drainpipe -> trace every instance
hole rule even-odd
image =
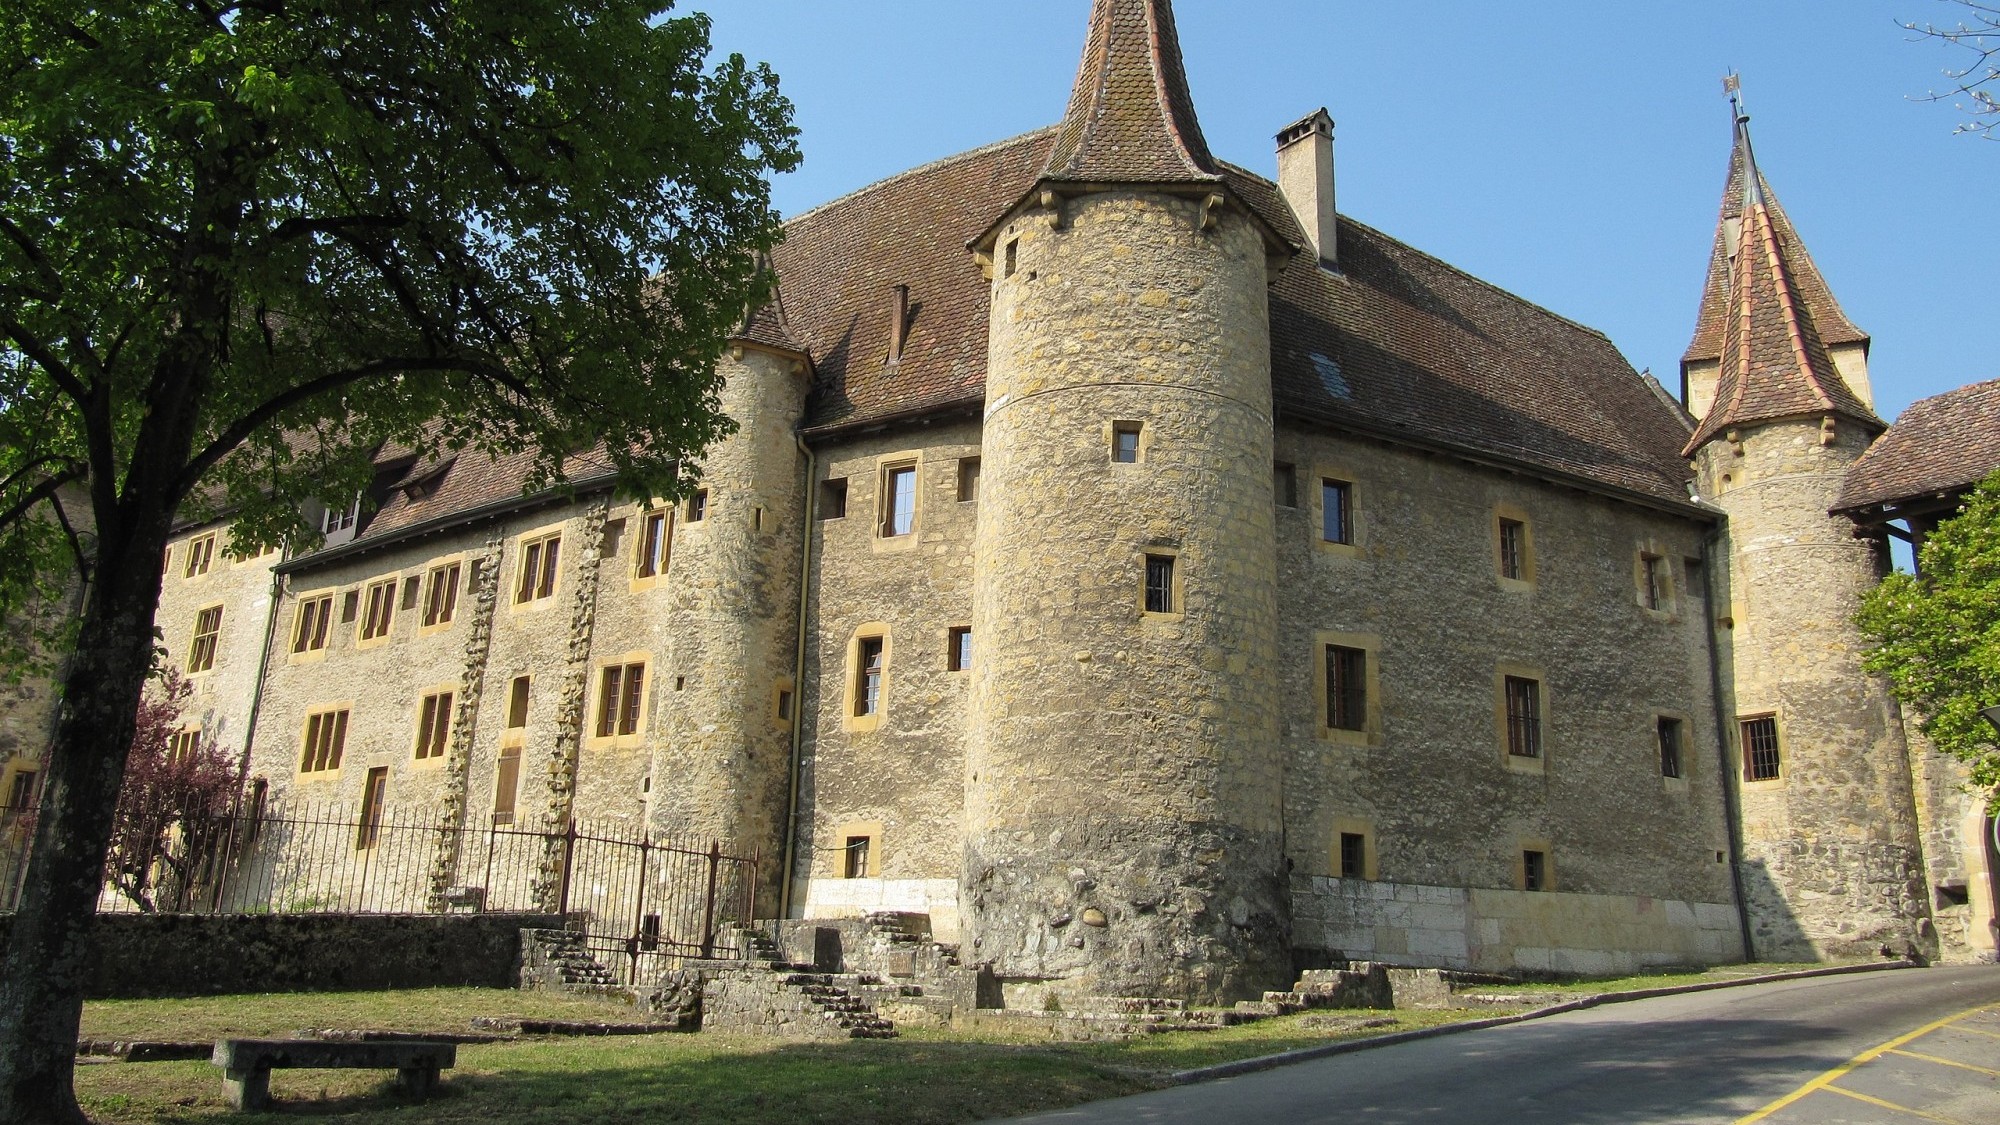
[[[796,857],[804,714],[805,710],[804,671],[807,643],[812,540],[816,511],[815,455],[802,436],[795,434],[795,442],[805,461],[804,485],[806,492],[802,537],[800,583],[793,685],[793,704],[788,797],[781,876],[780,921],[790,917],[793,893],[793,867]]]
[[[288,591],[288,576],[273,573],[264,641],[258,669],[253,685],[253,693],[246,719],[243,746],[239,759],[238,778],[238,798],[240,802],[242,786],[246,783],[255,733],[263,699],[279,608],[283,597]]]
[[[1716,613],[1717,575],[1715,549],[1724,527],[1719,524],[1704,537],[1700,547],[1706,595],[1704,631],[1707,651],[1718,752],[1719,776],[1723,800],[1729,862],[1745,963],[1756,961],[1751,921],[1744,891],[1739,810],[1737,806],[1737,781],[1729,754],[1729,725],[1724,714],[1723,682],[1715,631],[1719,626]]]

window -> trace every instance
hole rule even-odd
[[[176,732],[171,736],[167,752],[168,763],[182,763],[192,761],[200,749],[202,732],[198,727]]]
[[[1016,273],[1018,266],[1018,257],[1019,241],[1018,237],[1008,240],[1005,244],[1003,254],[1003,278],[1010,278]]]
[[[1522,851],[1522,890],[1536,892],[1549,890],[1547,857],[1544,851],[1532,849]]]
[[[515,604],[521,604],[550,597],[554,593],[561,543],[561,535],[549,535],[523,543],[516,591]]]
[[[783,722],[790,722],[793,717],[793,709],[794,693],[789,687],[778,689],[776,700],[776,714],[778,719]]]
[[[1366,650],[1330,644],[1325,648],[1326,670],[1326,724],[1331,729],[1359,731],[1367,728]]]
[[[641,706],[643,701],[646,666],[642,661],[628,664],[607,666],[602,670],[596,732],[597,737],[610,737],[636,734],[639,728]]]
[[[1778,779],[1781,775],[1781,756],[1776,720],[1774,714],[1739,719],[1744,765],[1745,781],[1765,781]]]
[[[1273,478],[1274,496],[1277,506],[1287,508],[1296,508],[1298,504],[1297,472],[1295,465],[1279,462],[1274,464]]]
[[[360,630],[360,639],[364,641],[385,637],[389,634],[395,608],[397,580],[392,579],[369,585],[366,594],[366,607]]]
[[[687,521],[691,523],[699,522],[705,519],[708,506],[708,489],[696,489],[689,497],[687,501]]]
[[[1661,611],[1668,609],[1667,570],[1665,559],[1657,555],[1640,554],[1638,581],[1639,581],[1641,602],[1648,610]]]
[[[198,673],[210,670],[214,665],[223,610],[221,606],[213,606],[200,611],[197,616],[189,649],[187,668],[188,673]]]
[[[979,457],[959,458],[957,477],[957,500],[961,503],[974,502],[978,500],[981,477],[981,461]]]
[[[357,522],[360,499],[358,495],[351,503],[342,507],[327,507],[321,516],[322,532],[329,535],[353,528]]]
[[[414,757],[420,761],[445,756],[452,716],[453,692],[428,694],[422,701]]]
[[[457,562],[430,569],[428,577],[428,592],[425,602],[422,624],[426,627],[434,627],[451,622],[454,618],[459,585],[460,566]]]
[[[23,769],[16,772],[13,776],[8,796],[7,807],[15,811],[33,808],[36,803],[36,784],[39,771]]]
[[[388,772],[388,767],[376,767],[368,770],[365,780],[356,841],[356,850],[372,849],[378,841],[383,818]]]
[[[635,575],[640,578],[654,578],[666,573],[670,555],[672,524],[672,513],[665,508],[646,512],[640,519],[640,531],[638,536]]]
[[[867,836],[851,836],[846,839],[844,848],[843,877],[851,879],[868,877],[870,869],[872,838]]]
[[[1527,576],[1527,527],[1524,521],[1502,517],[1498,521],[1498,564],[1500,576],[1509,580],[1525,581]]]
[[[495,825],[504,825],[513,823],[516,808],[522,747],[517,744],[501,748],[497,762],[492,820]]]
[[[607,521],[603,526],[600,533],[598,549],[600,559],[615,559],[620,555],[626,524],[624,518]]]
[[[339,770],[350,713],[346,708],[314,713],[308,716],[303,742],[299,773],[315,773]]]
[[[1322,538],[1324,542],[1339,544],[1353,544],[1352,500],[1352,483],[1328,478],[1322,480]]]
[[[904,464],[885,467],[883,476],[881,537],[887,538],[907,535],[914,531],[916,516],[916,469],[914,465]]]
[[[847,514],[848,482],[846,478],[832,478],[821,482],[817,508],[818,519],[829,520],[844,518]]]
[[[334,598],[329,594],[300,600],[298,605],[291,651],[295,654],[324,650],[327,646]]]
[[[518,676],[511,682],[506,724],[508,729],[524,729],[527,725],[531,680],[531,676]]]
[[[1366,837],[1361,833],[1341,832],[1339,836],[1339,876],[1345,879],[1361,879],[1366,877]]]
[[[406,612],[415,610],[418,605],[421,581],[417,576],[410,576],[403,580],[399,610]]]
[[[184,577],[191,578],[209,573],[212,565],[217,536],[212,532],[189,540],[184,570]]]
[[[1144,601],[1145,611],[1151,613],[1176,613],[1175,580],[1175,557],[1162,555],[1146,555],[1145,560],[1145,576]]]
[[[343,598],[341,620],[342,625],[354,623],[358,615],[359,590],[351,590],[346,592]]]
[[[1659,753],[1660,771],[1664,778],[1679,778],[1683,777],[1682,756],[1682,723],[1678,718],[1660,717],[1657,721],[1657,736]]]
[[[1523,758],[1540,758],[1542,751],[1539,682],[1533,679],[1506,675],[1504,683],[1508,754]]]
[[[953,672],[968,671],[972,666],[972,632],[970,626],[959,626],[948,629],[948,645],[947,658],[948,670]]]
[[[1122,421],[1113,423],[1112,444],[1112,460],[1117,463],[1139,463],[1141,450],[1142,423]]]
[[[877,716],[881,710],[885,651],[883,637],[861,637],[857,652],[857,674],[854,697],[853,714],[857,717]]]

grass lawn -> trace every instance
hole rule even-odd
[[[1219,1031],[1169,1033],[1121,1043],[1032,1043],[997,1033],[914,1031],[897,1040],[825,1043],[691,1034],[550,1040],[462,1047],[438,1097],[419,1105],[402,1102],[390,1091],[387,1071],[276,1071],[271,1084],[281,1112],[334,1121],[429,1125],[450,1122],[521,1125],[615,1122],[739,1122],[755,1125],[824,1121],[940,1125],[1049,1109],[1156,1088],[1173,1071],[1331,1042],[1493,1015],[1482,1012],[1321,1013],[1292,1016]],[[592,1001],[504,991],[436,991],[91,1003],[84,1024],[88,1037],[200,1039],[227,1035],[288,1034],[298,1027],[372,1027],[411,1030],[462,1030],[473,1015],[550,1015],[617,1020],[622,1009]],[[104,1123],[181,1123],[232,1116],[221,1097],[220,1072],[205,1063],[92,1064],[78,1067],[77,1090],[87,1111]],[[1316,1027],[1330,1017],[1395,1018],[1395,1026],[1356,1028],[1351,1021]]]

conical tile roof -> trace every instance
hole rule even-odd
[[[1222,175],[1203,137],[1190,95],[1170,0],[1095,0],[1083,57],[1070,102],[1042,176],[1045,180],[1100,183],[1218,183]]]

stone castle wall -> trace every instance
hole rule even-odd
[[[249,723],[266,636],[273,590],[272,568],[282,559],[277,550],[242,560],[229,553],[231,530],[226,522],[194,527],[174,538],[168,551],[156,624],[166,651],[164,666],[185,673],[194,693],[182,718],[187,727],[200,727],[205,737],[234,761],[248,749]],[[212,668],[201,672],[188,672],[190,651],[199,612],[213,606],[223,607]],[[193,576],[187,574],[188,555],[195,543],[213,537],[207,571]]]
[[[1741,782],[1746,896],[1754,920],[1757,957],[1771,959],[1872,955],[1880,948],[1935,952],[1902,716],[1882,681],[1861,671],[1864,642],[1852,622],[1861,595],[1878,580],[1887,562],[1876,545],[1854,538],[1850,521],[1826,514],[1838,498],[1844,472],[1868,445],[1869,435],[1843,421],[1828,446],[1817,418],[1745,428],[1705,446],[1697,455],[1700,492],[1728,512],[1728,627],[1718,630],[1729,659],[1728,687],[1733,717],[1775,715],[1782,758],[1780,778]],[[1743,747],[1737,734],[1735,769],[1741,778]]]

